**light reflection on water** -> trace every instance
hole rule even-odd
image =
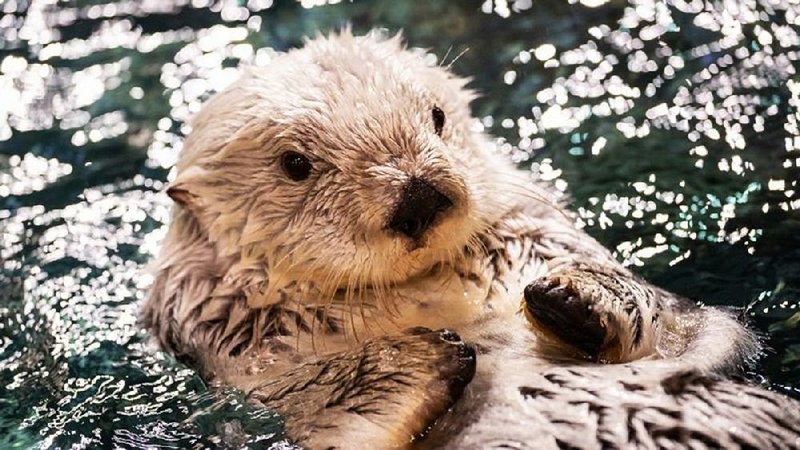
[[[587,0],[576,1],[372,2],[158,0],[113,2],[37,0],[0,0],[0,283],[0,446],[186,447],[284,445],[279,417],[245,406],[239,393],[207,388],[195,373],[166,355],[153,352],[136,323],[136,308],[149,281],[145,269],[164,233],[170,205],[162,192],[189,127],[186,122],[209,94],[234,81],[238,64],[267,65],[277,52],[302,43],[301,37],[350,23],[361,33],[376,25],[405,30],[411,44],[432,49],[436,60],[475,78],[474,86],[485,95],[475,106],[476,125],[498,136],[496,148],[571,196],[581,224],[626,262],[661,285],[703,302],[747,308],[747,317],[768,337],[771,349],[754,377],[796,397],[800,392],[800,307],[800,109],[800,84],[797,80],[800,8],[787,1]]]

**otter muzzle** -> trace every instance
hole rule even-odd
[[[435,220],[436,216],[452,207],[452,201],[424,180],[413,176],[404,186],[402,197],[395,210],[389,223],[389,228],[416,240],[420,238]]]

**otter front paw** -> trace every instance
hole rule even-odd
[[[475,372],[475,350],[450,330],[433,331],[423,328],[413,328],[399,335],[378,338],[366,342],[358,349],[329,356],[300,366],[262,384],[250,393],[250,398],[260,405],[279,411],[285,419],[287,433],[296,442],[308,448],[363,448],[366,444],[373,448],[394,448],[405,447],[420,435],[459,398]]]
[[[615,270],[583,266],[559,271],[537,280],[527,286],[524,293],[524,311],[527,318],[537,330],[577,349],[594,359],[610,362],[621,362],[633,360],[653,353],[655,349],[657,326],[657,300],[655,291],[633,276]]]

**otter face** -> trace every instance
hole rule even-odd
[[[398,37],[386,40],[373,36],[357,38],[347,33],[311,41],[303,48],[278,57],[268,67],[249,70],[239,81],[210,100],[195,120],[178,165],[179,173],[169,192],[174,199],[193,214],[221,256],[238,256],[237,274],[265,271],[273,288],[283,280],[306,280],[331,289],[401,282],[437,264],[457,258],[494,213],[479,205],[491,204],[494,199],[481,197],[493,163],[481,148],[482,138],[470,130],[469,92],[463,89],[466,82],[443,69],[427,65],[420,54],[403,49]]]

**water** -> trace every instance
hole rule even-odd
[[[136,310],[149,280],[144,270],[164,233],[170,203],[162,192],[181,146],[186,120],[209,94],[233,80],[238,63],[265,64],[277,52],[301,44],[303,37],[349,24],[359,33],[379,25],[393,32],[402,28],[411,45],[430,49],[433,58],[474,79],[473,86],[484,95],[473,107],[483,126],[498,138],[498,150],[568,193],[584,227],[636,270],[660,285],[705,303],[735,307],[764,335],[769,348],[751,377],[771,388],[800,398],[800,80],[798,75],[800,8],[781,0],[671,1],[642,0],[401,2],[386,0],[325,5],[325,1],[119,1],[0,0],[0,448],[55,447],[287,447],[278,415],[249,408],[236,391],[209,389],[192,370],[151,348],[136,323]]]

